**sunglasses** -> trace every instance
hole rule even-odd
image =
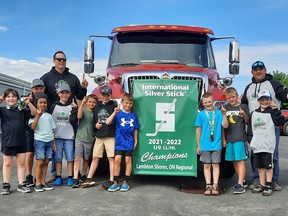
[[[256,63],[252,64],[252,67],[264,67],[264,63],[262,62],[254,62]]]
[[[54,58],[59,62],[63,62],[61,61],[66,62],[67,59],[63,58]]]

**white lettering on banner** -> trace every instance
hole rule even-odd
[[[180,90],[185,91],[189,90],[189,85],[178,85],[170,84],[168,85],[142,85],[142,89],[145,90],[165,90],[163,91],[172,90],[178,91]]]
[[[158,121],[155,126],[156,130],[154,133],[146,133],[146,136],[156,136],[160,130],[160,132],[175,132],[175,106],[177,99],[174,99],[172,103],[156,103],[156,121]],[[160,120],[160,124],[159,122]]]
[[[169,153],[165,155],[166,154],[162,155],[154,155],[154,152],[147,152],[143,154],[141,158],[141,162],[154,161],[163,160],[165,161],[179,159],[183,159],[188,158],[188,153],[179,153],[181,154],[177,153]]]

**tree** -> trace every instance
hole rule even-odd
[[[280,72],[277,70],[272,72],[274,73],[272,74],[273,78],[273,79],[278,80],[281,84],[287,88],[288,88],[288,75],[284,74],[286,73]],[[281,110],[282,109],[288,109],[288,103],[284,103],[283,102]]]

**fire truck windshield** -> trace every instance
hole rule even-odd
[[[207,35],[203,35],[190,33],[174,32],[135,32],[133,33],[119,33],[114,38],[110,61],[110,65],[114,67],[117,66],[134,66],[140,64],[184,64],[193,67],[216,68],[210,41]]]

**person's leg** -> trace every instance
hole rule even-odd
[[[114,161],[115,161],[114,157],[108,157],[109,164],[109,168],[110,178],[109,178],[112,183],[114,180]]]
[[[258,171],[259,175],[260,183],[261,186],[265,186],[266,181],[265,180],[265,169],[263,168],[259,168]]]
[[[125,161],[126,165],[125,176],[131,176],[132,170],[132,156],[125,156]]]
[[[279,181],[280,171],[279,156],[279,152],[280,134],[280,128],[278,125],[275,129],[276,143],[274,152],[273,157],[273,170],[272,185],[272,189],[276,191],[278,191],[282,190],[281,185],[280,187],[278,183]]]
[[[117,155],[115,156],[114,169],[114,176],[119,176],[120,174],[121,165],[122,155]],[[118,181],[117,183],[119,183]]]
[[[219,164],[212,164],[212,167],[213,171],[212,169],[213,175],[213,187],[216,189],[218,189],[219,178],[220,174],[220,168]]]
[[[34,152],[26,152],[25,163],[26,174],[27,176],[32,175],[32,171],[34,159]]]
[[[78,176],[80,168],[81,157],[76,156],[75,158],[74,165],[74,179],[78,179]]]
[[[11,173],[13,161],[13,156],[9,156],[3,155],[3,171],[2,169],[3,177],[3,183],[10,183]]]
[[[249,189],[253,190],[253,188],[257,186],[259,183],[259,177],[258,170],[255,165],[254,153],[251,149],[250,162],[253,174],[252,179],[251,185],[249,185]]]
[[[46,182],[46,177],[48,168],[49,160],[47,157],[43,162],[42,171],[42,176],[41,183],[43,186]]]
[[[237,167],[238,183],[239,185],[240,183],[243,187],[243,184],[245,177],[246,170],[245,161],[243,160],[235,162],[238,164],[236,165]]]
[[[41,182],[43,178],[43,160],[37,159],[36,158],[35,174],[36,181],[35,182],[36,187],[37,185],[41,185],[42,182]]]
[[[25,153],[18,153],[16,156],[17,172],[17,173],[19,184],[23,184],[21,183],[25,182]]]
[[[90,166],[89,172],[87,178],[88,179],[92,179],[98,167],[99,162],[99,158],[97,157],[93,157],[92,162]]]

